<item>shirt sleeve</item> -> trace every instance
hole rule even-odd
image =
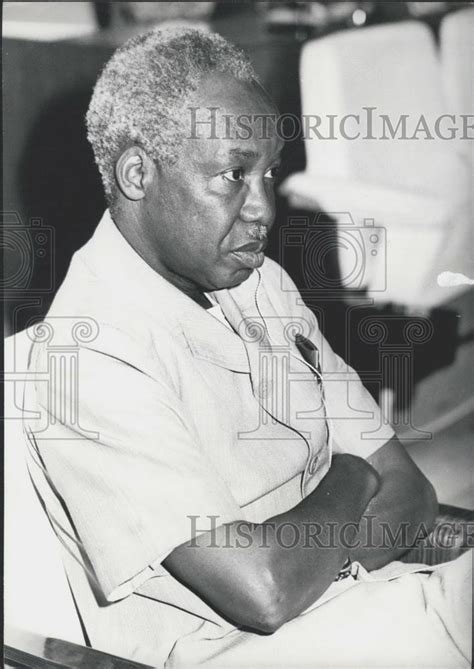
[[[320,346],[321,356],[321,361],[327,416],[331,423],[333,434],[333,452],[348,453],[362,457],[367,458],[389,441],[395,434],[393,428],[384,418],[378,405],[362,383],[356,371],[346,363],[332,349],[318,329],[313,332],[313,340]]]
[[[347,453],[367,458],[391,439],[395,434],[393,428],[384,418],[379,406],[364,386],[357,372],[335,353],[320,329],[316,316],[304,303],[295,284],[283,269],[277,265],[277,275],[273,280],[277,285],[285,286],[285,301],[290,312],[305,322],[309,333],[308,337],[318,349],[320,367],[322,371],[326,410],[332,430],[334,452]]]
[[[52,438],[45,438],[49,433],[36,435],[38,447],[51,481],[64,503],[101,590],[108,601],[115,601],[129,595],[158,570],[163,559],[175,548],[208,528],[241,519],[242,511],[227,486],[203,451],[192,422],[174,389],[134,366],[104,352],[81,348],[78,361],[78,379],[77,424],[75,429],[61,424],[57,408],[61,403],[43,383],[37,383],[37,397],[40,405],[50,413],[51,421],[57,425]],[[71,383],[62,383],[63,404],[71,401],[70,391]]]

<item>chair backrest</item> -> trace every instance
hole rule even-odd
[[[319,129],[323,135],[330,136],[328,115],[335,115],[334,139],[315,139],[312,131],[305,133],[312,138],[306,140],[307,170],[312,173],[338,177],[435,195],[450,193],[466,180],[463,167],[449,141],[439,139],[434,131],[436,118],[450,111],[443,94],[441,70],[435,43],[429,29],[421,23],[409,21],[341,32],[308,42],[303,49],[300,68],[303,114],[320,116],[322,121]],[[419,139],[403,139],[403,124],[407,125],[405,137],[412,137],[422,115],[434,139],[425,139],[426,133],[421,130],[416,135]],[[340,120],[350,114],[359,115],[360,121],[348,117],[343,130],[349,137],[361,133],[358,139],[346,139],[341,135]],[[391,139],[391,131],[385,114],[395,132],[395,139]]]
[[[37,496],[30,478],[25,458],[27,443],[22,424],[22,412],[35,409],[31,407],[23,407],[24,384],[32,382],[28,376],[28,355],[32,343],[27,330],[5,339],[5,561],[4,584],[5,623],[11,627],[21,629],[48,637],[54,637],[81,644],[85,642],[81,627],[62,562],[60,545]]]
[[[473,64],[472,60],[474,45],[473,39],[474,29],[474,8],[466,8],[450,14],[443,19],[440,29],[440,47],[441,69],[445,96],[450,106],[458,114],[473,115],[474,102]],[[465,155],[470,155],[471,163],[474,149],[472,140],[460,138],[455,143],[457,148]],[[469,134],[472,138],[472,129]]]

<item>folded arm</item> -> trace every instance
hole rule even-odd
[[[163,563],[172,574],[204,599],[223,616],[240,626],[267,633],[273,632],[286,622],[299,614],[320,597],[333,581],[348,556],[348,545],[356,536],[360,519],[379,486],[378,476],[373,468],[361,458],[346,454],[335,456],[330,470],[315,490],[292,509],[260,524],[236,522],[218,527],[214,532],[205,533],[175,549]],[[343,527],[345,532],[333,531]]]
[[[368,570],[379,568],[397,558],[415,543],[416,539],[432,529],[438,508],[436,495],[432,486],[407,453],[395,436],[369,457],[368,461],[380,475],[380,486],[376,495],[371,499],[361,521],[360,529],[351,554],[351,559],[360,561]]]

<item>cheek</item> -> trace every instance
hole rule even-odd
[[[193,232],[196,236],[195,242],[201,247],[204,246],[209,249],[218,247],[222,244],[225,248],[226,240],[230,237],[235,224],[239,219],[240,210],[242,205],[241,198],[231,197],[215,196],[204,202],[200,201],[195,208],[190,220]]]
[[[275,218],[276,208],[276,202],[275,187],[273,182],[266,187],[267,200],[268,204],[271,214],[272,224]]]

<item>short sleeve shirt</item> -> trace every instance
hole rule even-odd
[[[174,548],[216,525],[241,520],[259,522],[293,507],[316,487],[329,468],[333,449],[367,457],[394,436],[393,430],[383,421],[378,407],[354,371],[337,356],[321,334],[317,321],[284,271],[269,259],[240,286],[211,294],[228,323],[221,322],[154,272],[130,247],[106,212],[92,239],[74,257],[67,276],[56,297],[33,350],[31,369],[35,374],[34,392],[39,416],[26,425],[31,438],[30,467],[64,550],[71,584],[89,636],[96,647],[156,665],[164,661],[177,640],[207,620],[227,630],[231,624],[169,574],[161,563]],[[294,337],[298,333],[313,344],[317,368],[302,356]]]

